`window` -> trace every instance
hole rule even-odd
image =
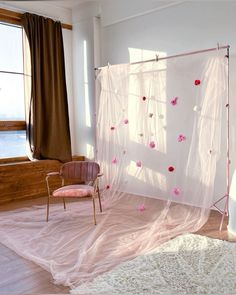
[[[0,23],[0,44],[1,42],[0,51],[0,159],[15,157],[26,157],[26,130],[25,115],[24,92],[23,60],[22,27],[19,26]]]

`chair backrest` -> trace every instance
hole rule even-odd
[[[60,172],[60,175],[65,179],[72,179],[84,182],[93,181],[96,179],[100,171],[100,167],[98,163],[94,162],[84,161],[72,161],[66,163],[62,165]]]

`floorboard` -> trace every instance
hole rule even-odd
[[[59,285],[53,284],[53,279],[50,273],[46,271],[32,262],[25,259],[17,255],[17,254],[0,243],[0,295],[11,294],[11,295],[28,294],[69,294],[69,288]],[[236,238],[228,235],[227,230],[227,218],[225,218],[222,230],[220,233],[219,228],[221,217],[220,212],[212,211],[209,218],[208,222],[197,232],[198,234],[214,238],[235,242]],[[6,211],[28,206],[35,205],[45,204],[46,199],[43,198],[24,201],[12,202],[0,206],[0,211]]]

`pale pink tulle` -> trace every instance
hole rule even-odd
[[[93,225],[91,200],[67,204],[67,211],[64,212],[62,204],[51,205],[50,219],[48,224],[45,220],[46,206],[37,206],[7,213],[1,213],[0,228],[1,242],[25,258],[33,261],[48,271],[52,273],[55,283],[67,285],[73,288],[96,277],[121,263],[153,249],[170,238],[185,232],[196,230],[207,220],[207,212],[198,208],[170,203],[149,198],[128,195],[119,200],[112,208],[105,209],[103,213],[97,215],[97,226]]]

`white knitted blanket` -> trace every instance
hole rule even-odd
[[[73,294],[122,294],[131,295],[172,294],[236,294],[236,244],[193,234],[185,234],[174,239],[162,245],[150,253],[138,257],[133,260],[123,263],[112,270],[94,279],[92,282],[81,285],[70,292]]]

